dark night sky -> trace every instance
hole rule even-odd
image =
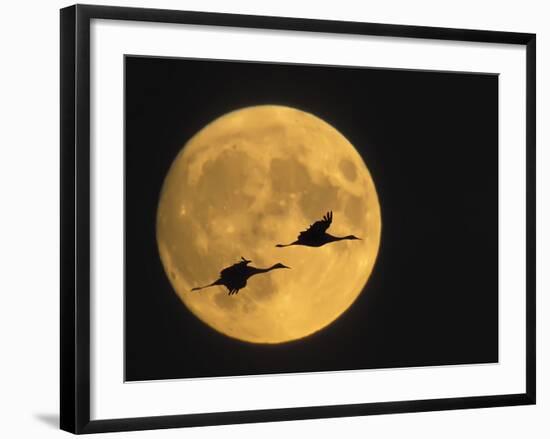
[[[498,77],[493,75],[190,60],[135,57],[126,57],[126,220],[125,314],[126,322],[126,380],[140,380],[267,373],[336,370],[493,362],[498,361]],[[156,247],[155,224],[158,199],[165,174],[183,144],[208,123],[227,112],[247,106],[264,104],[288,105],[312,113],[334,126],[356,147],[367,163],[377,188],[381,205],[383,226],[381,245],[376,267],[364,291],[348,311],[328,327],[304,339],[278,345],[257,345],[230,339],[200,322],[180,301],[166,277]]]

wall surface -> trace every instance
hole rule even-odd
[[[0,189],[3,206],[0,222],[0,345],[2,350],[0,365],[0,435],[8,438],[27,437],[48,438],[68,435],[58,430],[58,372],[59,200],[59,139],[58,98],[59,30],[58,9],[71,3],[60,1],[6,2],[2,5],[1,26],[0,112],[2,123],[0,131]],[[536,406],[322,420],[117,434],[111,437],[180,437],[184,434],[189,438],[234,437],[298,437],[303,436],[397,438],[529,437],[534,438],[550,437],[550,381],[543,369],[548,368],[550,326],[544,317],[550,313],[550,302],[544,297],[549,285],[549,277],[543,270],[549,265],[550,234],[541,227],[550,214],[550,178],[541,171],[550,166],[550,156],[543,146],[548,142],[548,129],[543,122],[549,118],[550,89],[545,78],[549,77],[550,14],[546,2],[530,0],[515,2],[468,0],[445,2],[433,0],[362,2],[354,0],[325,1],[285,0],[259,2],[251,0],[208,0],[112,1],[104,0],[102,4],[288,16],[526,32],[537,32],[538,80],[538,323],[538,402]]]

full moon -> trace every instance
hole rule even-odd
[[[332,126],[315,115],[291,107],[264,105],[240,109],[226,114],[208,124],[186,143],[173,162],[165,178],[159,200],[157,216],[157,242],[164,269],[177,295],[195,316],[216,330],[230,337],[253,343],[280,343],[302,338],[320,330],[341,316],[361,294],[370,276],[377,257],[381,235],[381,214],[376,188],[365,162],[351,143]],[[221,270],[239,261],[241,256],[251,261],[250,266],[265,268],[279,262],[292,268],[272,271],[251,277],[246,287],[233,296],[222,286],[214,286],[198,291],[190,291],[195,287],[207,285],[218,279]],[[295,241],[300,231],[305,230],[329,211],[333,211],[333,222],[327,232],[336,236],[354,235],[362,239],[334,242],[317,248],[302,246],[276,248],[275,244]]]

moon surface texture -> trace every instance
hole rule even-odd
[[[351,143],[333,127],[316,116],[294,108],[271,105],[242,108],[228,113],[208,124],[185,144],[168,171],[161,192],[157,215],[157,241],[162,262],[173,288],[183,302],[200,320],[227,336],[253,343],[281,343],[305,337],[327,326],[347,310],[361,293],[373,269],[378,252],[381,234],[381,212],[374,183],[363,160]],[[252,261],[250,265],[263,268],[280,262],[292,268],[252,276],[238,294],[229,296],[226,287],[215,286],[199,291],[190,291],[194,287],[206,285],[218,279],[221,270],[239,261],[241,256]],[[300,232],[322,217],[328,211],[333,211],[333,222],[327,232],[336,236],[355,235],[362,239],[330,243],[318,248],[299,246],[276,248],[276,244],[294,242]]]

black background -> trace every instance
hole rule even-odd
[[[127,381],[191,377],[477,363],[498,362],[498,77],[494,75],[174,59],[126,56],[125,61],[126,172],[125,239],[125,374]],[[374,271],[364,291],[350,309],[328,327],[302,340],[276,345],[256,345],[232,339],[209,328],[188,311],[172,289],[161,264],[155,241],[155,224],[158,199],[165,174],[184,143],[213,119],[238,108],[262,104],[280,104],[311,112],[336,128],[359,150],[373,177],[380,199],[383,225],[380,251]]]

